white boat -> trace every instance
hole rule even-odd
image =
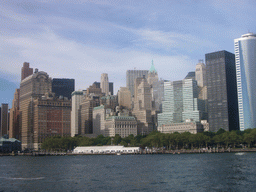
[[[239,152],[235,153],[235,155],[245,155],[245,153],[243,152]]]

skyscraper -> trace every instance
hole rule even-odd
[[[136,79],[136,78],[145,76],[146,80],[148,76],[148,72],[150,71],[146,70],[127,70],[126,75],[126,87],[128,87],[131,93],[131,96],[134,96],[134,83]]]
[[[237,90],[236,83],[235,55],[226,51],[219,51],[217,52],[209,53],[205,55],[206,63],[206,74],[207,84],[208,106],[208,113],[209,131],[217,131],[221,128],[227,131],[239,129],[238,116]]]
[[[73,79],[63,79],[53,78],[52,83],[52,92],[55,93],[56,98],[57,97],[61,96],[66,97],[69,99],[71,99],[71,94],[75,89],[75,80]]]
[[[21,70],[21,80],[22,80],[29,76],[33,74],[33,68],[29,68],[29,63],[25,62],[24,61],[23,66]]]
[[[109,94],[109,85],[108,74],[107,73],[103,73],[102,75],[101,73],[101,77],[100,88],[102,89],[102,93],[106,93],[104,94],[107,95]]]
[[[3,103],[1,104],[0,113],[0,137],[5,135],[8,134],[8,123],[9,125],[8,121],[9,117],[8,119],[8,104]]]
[[[9,138],[11,138],[20,139],[20,135],[19,120],[19,103],[20,93],[20,89],[16,89],[15,91],[14,98],[12,104],[12,108],[10,110],[9,128]]]
[[[34,123],[33,118],[34,112],[33,103],[35,98],[42,96],[47,93],[51,92],[52,86],[52,80],[46,72],[40,71],[36,69],[34,74],[22,80],[20,84],[20,121],[22,148],[23,149],[33,149],[34,147]]]
[[[239,114],[239,118],[240,130],[244,130],[250,128],[256,128],[256,75],[255,77],[256,69],[256,34],[248,33],[249,34],[242,35],[242,37],[234,40],[235,47],[236,63],[237,88],[238,96]]]
[[[195,77],[196,82],[197,80],[197,84],[199,87],[203,87],[206,86],[206,67],[204,63],[203,64],[203,60],[199,60],[199,62],[196,66]]]
[[[197,84],[194,79],[184,79],[178,81],[168,82],[164,82],[164,94],[163,109],[163,113],[158,114],[158,127],[163,125],[167,125],[173,123],[183,123],[188,119],[192,119],[196,122],[200,122],[205,116],[205,109],[203,100],[198,99],[198,93]]]
[[[81,116],[80,105],[84,96],[83,95],[83,91],[76,91],[72,92],[72,103],[71,120],[71,136],[74,137],[75,135],[79,135],[81,131],[80,129],[81,125]]]

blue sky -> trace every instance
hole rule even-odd
[[[53,78],[74,78],[76,82],[76,90],[85,89],[95,81],[100,81],[101,73],[108,73],[110,81],[114,82],[116,93],[120,86],[126,86],[126,70],[133,69],[149,69],[153,58],[159,77],[168,80],[179,80],[184,78],[189,71],[193,71],[199,59],[204,59],[206,53],[223,50],[234,53],[234,40],[249,31],[256,33],[256,1],[237,0],[229,1],[216,0],[212,1],[187,0],[181,1],[168,0],[148,1],[140,0],[128,1],[124,0],[100,1],[78,0],[74,1],[66,0],[37,0],[29,1],[1,0],[0,7],[0,103],[11,103],[15,89],[19,87],[20,79],[20,73],[23,62],[29,62],[31,67],[47,72]]]

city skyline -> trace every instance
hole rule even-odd
[[[10,106],[14,95],[15,89],[19,87],[20,79],[20,70],[22,63],[29,62],[31,67],[47,72],[52,78],[74,78],[76,82],[76,90],[88,88],[94,81],[99,81],[101,73],[108,73],[109,81],[114,82],[116,93],[120,87],[124,87],[126,82],[125,75],[126,71],[135,69],[142,70],[149,70],[152,58],[160,78],[173,81],[183,79],[189,71],[193,71],[199,59],[204,59],[204,54],[216,51],[226,50],[234,54],[234,40],[249,31],[255,32],[253,13],[256,3],[252,1],[242,1],[222,2],[218,1],[190,2],[175,2],[163,1],[159,3],[150,0],[146,5],[142,2],[136,2],[129,4],[124,1],[97,1],[93,2],[81,1],[77,3],[50,1],[29,1],[18,3],[5,1],[0,3],[0,9],[2,32],[0,36],[0,50],[1,56],[0,71],[1,103],[6,103]]]

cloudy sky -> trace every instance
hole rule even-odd
[[[20,73],[23,62],[29,62],[31,67],[47,72],[53,78],[74,78],[76,82],[76,90],[85,89],[95,81],[100,81],[101,73],[108,73],[110,81],[114,82],[116,93],[120,86],[126,86],[126,70],[135,69],[149,70],[152,59],[160,77],[167,80],[179,80],[184,78],[189,71],[193,71],[199,59],[204,59],[206,53],[223,50],[234,53],[233,41],[249,31],[256,32],[256,1],[238,0],[227,1],[215,0],[180,0],[131,0],[74,0],[72,4],[70,0],[0,0],[0,103],[11,103],[15,89],[19,87],[20,81]]]

